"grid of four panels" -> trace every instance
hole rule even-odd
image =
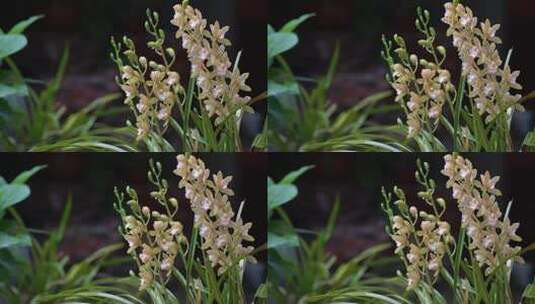
[[[535,5],[528,0],[376,1],[352,0],[151,0],[78,0],[22,0],[3,5],[0,18],[0,304],[110,303],[115,304],[230,304],[381,303],[396,304],[535,303],[535,234],[530,219],[535,213],[529,190],[535,174],[535,128],[531,99],[535,98],[535,63],[531,55],[535,49],[526,31],[535,24]]]

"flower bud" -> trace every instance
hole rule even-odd
[[[412,216],[415,217],[418,215],[418,211],[416,207],[412,206],[411,206],[409,210]]]
[[[167,54],[171,57],[175,57],[175,52],[173,48],[167,48],[166,50]]]
[[[421,191],[417,193],[417,196],[420,198],[424,199],[428,197],[429,195],[430,194],[426,191]]]
[[[406,44],[403,38],[400,36],[396,34],[395,36],[394,34],[394,40],[400,47],[404,48]]]
[[[418,62],[418,57],[416,55],[412,54],[411,56],[410,54],[410,60],[412,64],[416,66]]]
[[[124,54],[128,59],[129,61],[133,63],[137,60],[137,56],[134,51],[130,50],[128,50],[124,52]]]
[[[444,46],[439,46],[438,45],[437,50],[442,56],[445,56],[446,54],[446,50]]]
[[[418,43],[417,41],[418,45],[419,45],[425,48],[429,47],[430,43],[429,40],[425,39],[420,39],[419,41],[418,39]]]
[[[147,67],[147,61],[146,57],[141,56],[139,59],[139,63],[145,68]]]

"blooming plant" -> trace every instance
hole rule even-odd
[[[455,303],[513,303],[513,297],[510,286],[510,278],[513,261],[521,262],[522,248],[513,244],[522,240],[516,233],[519,223],[511,223],[509,218],[510,202],[504,214],[496,201],[502,194],[496,187],[499,177],[492,177],[488,171],[478,177],[478,172],[469,160],[457,154],[444,156],[445,164],[441,173],[448,178],[446,188],[451,189],[453,198],[462,218],[458,236],[453,235],[450,225],[443,217],[448,205],[445,199],[434,196],[438,185],[429,176],[429,164],[419,162],[415,180],[424,188],[417,194],[426,204],[429,210],[420,210],[410,205],[403,190],[395,186],[394,191],[395,198],[383,189],[383,208],[387,214],[389,223],[387,231],[396,245],[395,252],[403,262],[405,274],[398,273],[405,284],[408,291],[414,292],[419,303],[451,303],[436,288],[438,282],[441,278],[450,288]]]
[[[241,52],[233,64],[226,50],[231,43],[225,36],[229,30],[228,26],[221,26],[218,22],[208,25],[201,12],[189,5],[189,1],[186,0],[174,6],[175,15],[170,23],[177,27],[176,35],[187,54],[191,69],[191,75],[185,85],[179,74],[172,69],[177,57],[174,48],[165,46],[166,40],[165,32],[159,26],[159,14],[148,10],[145,28],[152,38],[146,45],[157,55],[158,60],[150,60],[143,56],[139,56],[133,41],[127,37],[123,37],[123,43],[118,43],[112,38],[113,53],[112,58],[118,67],[120,74],[117,80],[126,97],[124,103],[129,106],[135,118],[135,123],[128,122],[127,126],[136,134],[137,141],[145,143],[146,149],[150,151],[234,151],[243,149],[240,137],[240,124],[245,113],[253,113],[252,103],[262,97],[252,99],[246,94],[252,90],[246,83],[249,74],[240,72],[238,65]]]
[[[204,162],[192,155],[179,155],[175,174],[181,178],[177,188],[183,189],[190,208],[194,215],[194,224],[189,239],[184,231],[182,223],[177,219],[179,204],[177,199],[169,196],[169,184],[162,176],[162,165],[151,161],[148,179],[156,188],[150,195],[163,211],[157,211],[141,204],[137,192],[128,186],[125,194],[116,191],[117,201],[115,206],[122,219],[121,233],[128,243],[128,253],[134,260],[138,268],[139,289],[149,295],[153,303],[179,303],[178,297],[165,287],[173,280],[178,284],[185,295],[188,303],[245,303],[246,299],[243,287],[243,274],[246,262],[255,262],[253,255],[254,247],[244,245],[255,240],[249,233],[252,223],[244,223],[241,217],[243,201],[237,213],[233,210],[230,200],[234,193],[229,186],[232,176],[225,177],[219,172],[210,177],[210,170],[206,168]]]
[[[390,69],[387,80],[396,92],[395,101],[401,105],[405,117],[404,121],[398,120],[407,138],[415,140],[420,151],[511,151],[515,149],[511,136],[511,122],[514,112],[523,110],[521,103],[526,99],[516,92],[523,88],[517,82],[520,71],[513,71],[509,63],[512,51],[503,60],[498,51],[498,45],[503,42],[496,34],[501,25],[493,25],[488,19],[480,23],[470,8],[456,1],[445,3],[445,14],[441,21],[448,26],[446,35],[451,37],[462,66],[462,72],[457,86],[453,83],[451,73],[444,65],[447,56],[445,47],[437,44],[437,32],[430,24],[430,12],[418,8],[416,26],[423,37],[418,43],[426,52],[428,58],[420,58],[408,50],[405,40],[398,35],[394,36],[393,42],[383,38],[384,50],[382,54]],[[448,140],[444,140],[443,134],[448,136]]]

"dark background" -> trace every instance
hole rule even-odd
[[[27,78],[49,79],[55,72],[65,46],[70,45],[71,54],[66,77],[60,93],[59,101],[70,109],[79,108],[88,102],[108,93],[120,91],[113,79],[117,73],[116,67],[109,57],[111,36],[121,39],[124,34],[135,40],[139,55],[151,55],[146,46],[148,35],[144,30],[145,12],[147,7],[160,14],[160,24],[167,32],[167,45],[176,49],[178,56],[176,67],[184,79],[188,79],[189,65],[180,44],[174,39],[176,28],[169,23],[175,13],[172,8],[179,0],[76,0],[18,0],[4,3],[0,13],[0,27],[8,31],[15,23],[34,15],[46,15],[27,30],[29,44],[23,51],[13,56]],[[227,50],[233,63],[238,51],[243,51],[239,65],[241,72],[250,72],[249,85],[253,88],[252,97],[266,91],[266,40],[267,0],[192,0],[192,5],[202,11],[204,17],[211,23],[217,20],[223,25],[229,25],[231,29],[227,36],[234,45]],[[259,102],[254,108],[260,113],[255,117],[250,117],[246,127],[256,131],[261,127],[261,119],[265,114],[266,107],[264,102]]]
[[[348,260],[372,245],[391,241],[385,231],[386,220],[380,205],[382,201],[381,190],[382,186],[391,191],[395,184],[405,191],[410,204],[426,209],[425,204],[415,197],[420,188],[414,177],[417,158],[429,162],[431,169],[431,176],[437,183],[437,197],[442,197],[446,200],[448,208],[446,218],[452,225],[452,230],[460,225],[460,215],[451,194],[451,189],[444,188],[447,178],[440,173],[444,165],[443,154],[435,153],[399,153],[338,153],[272,153],[269,157],[269,176],[276,181],[280,180],[286,173],[306,165],[315,165],[315,168],[303,175],[296,184],[300,192],[296,199],[285,206],[296,227],[315,230],[324,227],[336,198],[340,195],[341,209],[334,235],[328,247],[329,251],[339,257],[341,261]],[[479,174],[483,174],[487,170],[494,176],[502,176],[496,187],[504,194],[498,199],[503,213],[509,201],[513,200],[510,216],[511,221],[520,223],[518,233],[523,239],[523,248],[535,241],[535,223],[533,219],[535,208],[533,201],[533,182],[535,178],[535,155],[515,153],[505,154],[462,154],[472,161]],[[529,253],[524,256],[528,262],[526,271],[521,271],[522,280],[532,280],[532,265],[535,261],[535,254]]]
[[[287,21],[306,13],[313,13],[317,14],[297,29],[300,39],[298,47],[284,55],[298,76],[316,76],[325,74],[336,42],[341,42],[341,55],[338,71],[330,93],[331,100],[343,108],[348,108],[370,94],[390,89],[383,77],[387,70],[380,55],[382,33],[391,38],[396,32],[405,38],[411,51],[421,55],[420,48],[416,43],[420,36],[414,25],[416,17],[416,7],[420,6],[429,10],[432,18],[431,23],[438,31],[438,42],[448,48],[448,59],[445,66],[455,75],[459,74],[460,63],[452,46],[451,37],[445,37],[446,26],[440,21],[444,13],[443,4],[448,1],[400,0],[295,0],[289,1],[271,0],[269,22],[277,29]],[[504,42],[500,49],[501,56],[504,61],[508,50],[514,48],[511,64],[513,70],[521,70],[519,82],[524,88],[521,93],[526,95],[535,89],[535,45],[529,33],[535,26],[535,2],[528,0],[465,0],[461,2],[471,7],[482,22],[488,17],[494,25],[499,22],[502,26],[498,33]],[[533,128],[531,115],[519,115],[515,125],[522,133]],[[530,102],[525,105],[533,111],[535,103]],[[395,118],[390,122],[395,123]]]
[[[73,203],[72,215],[60,251],[75,261],[83,259],[103,246],[118,242],[125,243],[117,230],[120,218],[113,208],[115,198],[113,190],[116,185],[122,191],[128,184],[138,192],[141,204],[147,204],[151,209],[159,207],[150,199],[149,193],[154,190],[147,178],[150,158],[163,164],[163,176],[168,180],[170,187],[170,195],[177,195],[181,209],[178,217],[184,225],[186,232],[190,231],[193,216],[183,197],[183,190],[178,190],[179,177],[171,173],[176,167],[176,153],[147,154],[143,153],[104,153],[44,154],[26,153],[12,154],[1,153],[0,158],[0,175],[10,182],[19,172],[45,163],[48,167],[31,178],[28,184],[32,192],[30,197],[16,207],[28,227],[33,229],[50,230],[57,227],[69,194],[71,194]],[[233,179],[230,185],[236,196],[232,198],[233,208],[237,213],[241,201],[245,200],[242,216],[244,222],[254,223],[250,232],[256,239],[254,245],[257,249],[267,241],[266,187],[267,155],[259,153],[209,153],[195,155],[203,160],[214,175],[220,169],[225,176],[232,175]],[[261,251],[257,256],[261,263],[266,259],[265,251]],[[261,272],[256,274],[256,279],[261,279]],[[256,280],[250,277],[251,283]]]

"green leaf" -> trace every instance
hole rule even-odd
[[[296,234],[295,233],[291,233],[284,235],[280,235],[272,232],[268,232],[268,249],[270,249],[282,247],[297,247],[299,244],[299,240]]]
[[[333,275],[332,275],[330,284],[333,286],[340,284],[350,277],[355,275],[360,269],[364,269],[369,265],[365,265],[371,262],[381,253],[390,248],[390,244],[386,243],[387,244],[381,244],[371,247],[367,249],[359,255],[355,256],[348,262],[342,264],[338,267]]]
[[[28,96],[28,89],[27,85],[18,78],[13,72],[5,70],[0,70],[0,98],[4,98],[11,95]]]
[[[298,192],[297,188],[293,185],[284,185],[274,184],[268,188],[268,210],[270,211],[274,209],[283,205],[292,200],[297,196]]]
[[[59,226],[55,232],[52,234],[57,238],[58,244],[63,238],[71,215],[72,205],[72,198],[70,194],[69,195],[60,220]]]
[[[25,20],[21,21],[14,26],[13,27],[9,32],[9,34],[21,34],[32,24],[38,20],[44,17],[44,15],[36,15],[38,16],[33,16]]]
[[[268,298],[269,286],[268,284],[270,283],[265,283],[260,285],[255,293],[254,299],[263,299],[267,300]]]
[[[341,43],[337,42],[332,56],[330,61],[328,70],[324,80],[325,81],[324,86],[328,89],[331,85],[334,78],[339,61],[340,55],[340,44]]]
[[[310,14],[305,14],[295,19],[291,20],[284,25],[281,29],[280,32],[293,32],[297,27],[308,19],[316,15],[312,13],[308,13]]]
[[[64,50],[58,67],[54,77],[47,85],[44,91],[40,95],[40,99],[47,104],[52,107],[56,100],[56,95],[60,88],[67,66],[69,58],[70,50],[68,46]]]
[[[522,142],[523,149],[527,152],[535,152],[535,132],[531,131],[533,132],[529,132],[524,139],[523,144]]]
[[[288,81],[284,83],[272,80],[268,80],[268,96],[272,97],[275,96],[285,94],[298,94],[299,92],[299,87],[297,83],[292,81]]]
[[[268,187],[269,187],[275,184],[272,178],[270,177],[267,178],[267,183]]]
[[[268,24],[267,27],[267,34],[269,35],[276,32],[272,26]]]
[[[313,168],[315,166],[305,166],[298,169],[287,174],[279,183],[280,184],[291,184],[293,183],[302,175]]]
[[[42,165],[40,166],[36,166],[29,170],[23,172],[18,175],[12,182],[12,184],[25,184],[28,180],[30,178],[35,174],[40,171],[47,167],[46,165]]]
[[[30,189],[27,185],[11,184],[7,184],[0,186],[0,211],[14,205],[26,199],[30,194]]]
[[[268,146],[268,123],[267,118],[264,123],[263,130],[261,133],[256,136],[252,144],[252,148],[256,150],[263,151],[267,150]]]
[[[2,98],[13,95],[22,95],[20,94],[21,90],[20,89],[24,87],[16,87],[8,86],[4,84],[0,83],[0,98]]]
[[[280,247],[295,247],[299,246],[299,239],[293,227],[282,220],[269,220],[268,237],[268,248],[270,249]]]
[[[531,283],[533,284],[528,285],[524,291],[523,295],[522,296],[522,302],[520,303],[529,304],[535,304],[535,284]]]
[[[325,240],[330,239],[334,231],[336,224],[337,219],[340,211],[340,200],[338,196],[335,201],[335,203],[331,210],[329,217],[324,230],[322,234],[324,234]]]
[[[25,36],[18,34],[8,34],[6,35],[0,35],[0,59],[7,57],[23,49],[27,44],[27,40]]]
[[[21,233],[14,235],[8,234],[4,232],[0,231],[0,249],[11,247],[20,246],[31,246],[31,238],[29,234],[27,233]]]
[[[299,40],[297,35],[293,33],[273,33],[268,36],[268,66],[271,66],[274,57],[283,53],[293,48],[297,44]]]
[[[24,266],[27,258],[23,256],[25,255],[20,255],[17,248],[9,248],[0,250],[0,282],[6,282],[13,279],[19,276],[24,274],[20,271]]]
[[[359,126],[366,122],[369,113],[374,110],[379,110],[382,108],[377,106],[378,102],[386,98],[391,96],[391,92],[387,91],[382,92],[371,95],[360,101],[354,106],[350,109],[340,113],[331,127],[331,133],[343,132],[347,128],[357,122]]]

